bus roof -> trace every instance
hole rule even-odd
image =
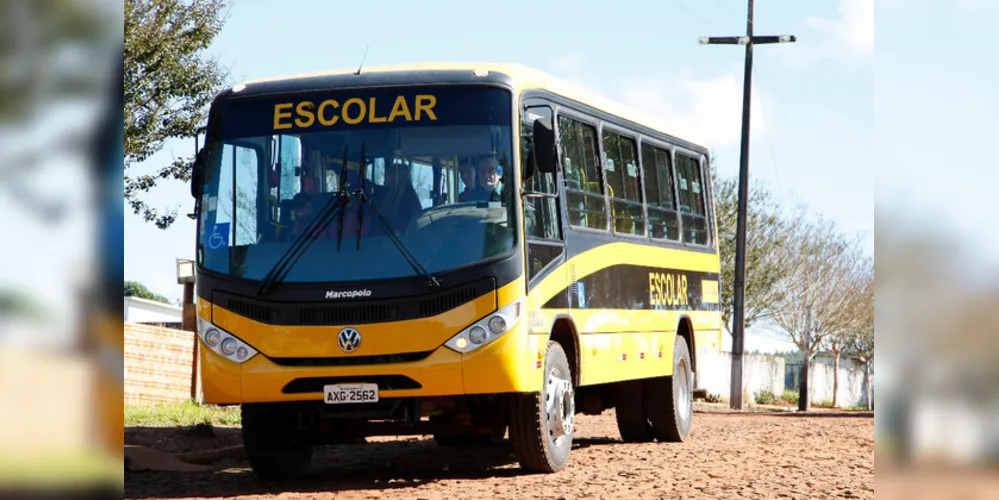
[[[546,90],[571,100],[586,104],[604,112],[697,145],[706,148],[706,142],[700,137],[696,136],[691,128],[650,115],[598,94],[586,88],[566,81],[525,65],[505,63],[451,63],[415,63],[396,65],[363,67],[362,73],[415,72],[422,72],[438,70],[451,70],[466,71],[485,70],[492,73],[501,73],[510,78],[518,92],[530,89]],[[351,74],[356,72],[358,68],[345,68],[256,79],[242,82],[246,86],[261,83],[286,82],[308,78]]]

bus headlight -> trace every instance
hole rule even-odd
[[[469,326],[447,341],[445,345],[456,352],[467,353],[486,345],[508,332],[515,326],[522,315],[523,309],[523,301],[515,301]]]
[[[246,362],[257,354],[257,351],[237,337],[225,331],[206,320],[199,317],[197,321],[198,325],[198,335],[206,346],[215,353],[235,363],[240,364]]]
[[[486,339],[486,330],[480,326],[477,325],[472,327],[469,331],[469,340],[474,344],[478,345],[483,343]]]
[[[221,341],[221,333],[216,329],[212,328],[207,331],[204,336],[204,340],[206,344],[213,347],[219,345]]]
[[[488,322],[489,330],[494,333],[498,334],[502,332],[506,331],[506,322],[504,317],[498,315],[490,318]]]

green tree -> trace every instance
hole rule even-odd
[[[747,328],[757,321],[767,318],[771,313],[773,304],[780,299],[781,289],[776,285],[787,276],[786,252],[782,250],[787,246],[792,228],[789,221],[782,215],[782,207],[765,185],[754,180],[750,194],[747,217],[746,260],[744,307],[744,323]],[[712,167],[721,265],[720,295],[723,326],[731,333],[733,326],[736,235],[738,206],[738,178],[717,178]]]
[[[163,296],[156,294],[140,283],[126,280],[123,287],[125,297],[133,297],[157,301],[162,303],[171,304],[170,300]]]
[[[858,283],[864,278],[870,259],[862,254],[858,239],[850,239],[840,233],[834,224],[823,220],[809,221],[803,212],[798,218],[792,220],[793,236],[783,250],[783,259],[788,264],[787,276],[775,285],[783,291],[771,309],[773,320],[802,352],[802,364],[799,409],[803,411],[809,409],[808,370],[811,360],[830,335],[857,328],[859,321],[854,313],[865,296],[857,293]]]
[[[865,397],[868,411],[873,409],[873,394],[871,380],[871,368],[874,361],[875,349],[874,316],[874,281],[872,268],[871,274],[864,284],[863,293],[867,299],[860,306],[857,311],[857,328],[853,330],[851,335],[847,336],[846,343],[846,353],[862,362],[865,368]]]
[[[867,366],[866,361],[868,354],[873,360],[873,333],[874,279],[873,262],[869,259],[865,259],[860,272],[856,279],[848,285],[852,289],[848,292],[851,296],[842,313],[855,319],[854,324],[843,324],[839,329],[831,331],[825,340],[824,347],[834,357],[833,372],[833,395],[832,404],[834,408],[838,407],[839,369],[841,360],[843,355],[857,358]],[[871,352],[867,352],[864,337],[869,332],[871,336]],[[864,272],[863,267],[870,267]],[[869,375],[865,370],[865,378]]]
[[[133,164],[145,160],[160,150],[168,138],[192,138],[205,120],[209,104],[216,94],[227,84],[228,74],[215,59],[207,57],[205,51],[223,27],[227,2],[223,0],[124,0],[124,93],[125,101],[124,134],[125,198],[135,213],[164,230],[175,221],[177,209],[161,212],[141,199],[142,194],[148,192],[161,180],[189,181],[193,156],[175,159],[167,165],[155,167],[153,173],[137,174],[130,170]]]

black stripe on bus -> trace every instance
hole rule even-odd
[[[627,264],[617,264],[578,279],[546,302],[541,308],[657,310],[674,311],[719,311],[719,304],[703,302],[702,280],[719,281],[719,273],[714,273]]]

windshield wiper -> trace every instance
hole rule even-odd
[[[379,221],[382,223],[383,228],[397,248],[414,270],[422,275],[427,281],[428,286],[439,287],[440,283],[434,275],[428,271],[410,251],[405,246],[402,242],[396,235],[386,220],[384,219],[374,203],[371,203],[371,207]],[[362,193],[362,207],[364,202],[370,202],[370,198]]]
[[[357,235],[356,250],[360,250],[360,244],[362,235],[363,219],[363,210],[365,195],[366,166],[365,161],[365,143],[362,142],[360,164],[360,180],[359,182],[360,188],[358,192],[358,198],[360,201],[358,208],[357,227]]]
[[[260,296],[266,294],[274,283],[283,280],[311,244],[333,219],[339,208],[341,213],[346,199],[342,196],[335,196],[330,198],[317,215],[310,222],[303,233],[298,236],[280,257],[263,279],[257,292]]]
[[[347,181],[347,167],[349,159],[348,150],[348,146],[345,144],[340,178],[338,184],[338,190],[337,197],[340,198],[344,207],[349,200],[349,196],[345,188],[345,185]],[[339,254],[341,247],[342,235],[343,231],[344,211],[342,208],[339,215],[337,234],[337,251]]]

